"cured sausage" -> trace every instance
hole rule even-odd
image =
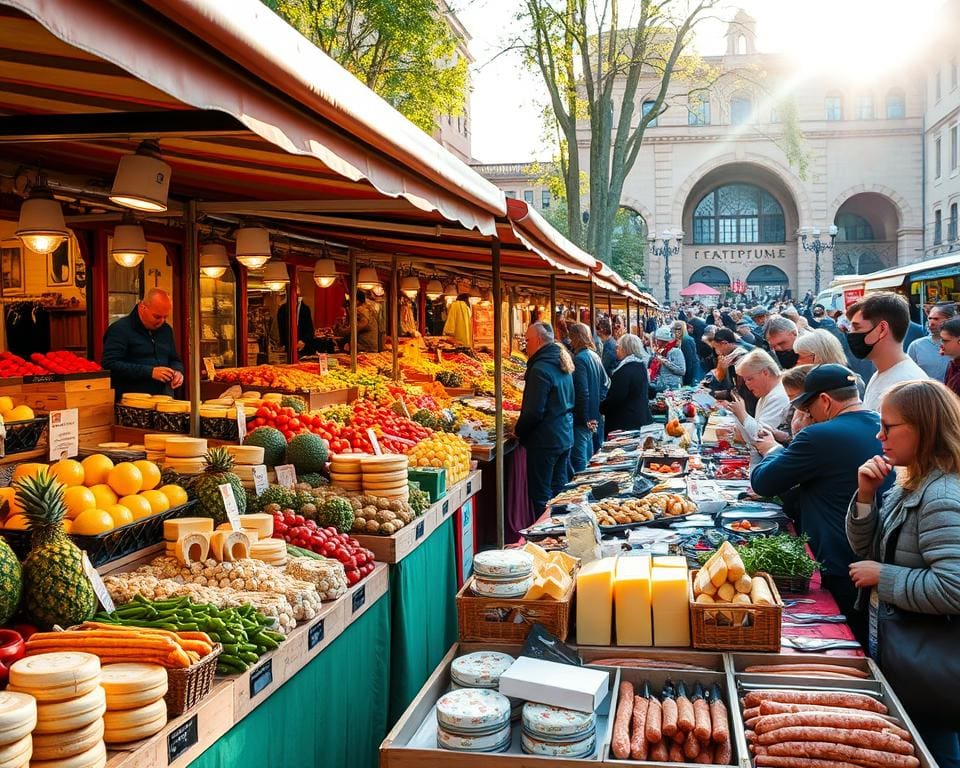
[[[669,679],[664,687],[661,695],[662,715],[662,732],[665,737],[673,737],[678,731],[677,721],[678,717],[678,710],[672,686]]]
[[[669,762],[669,754],[666,741],[661,740],[655,743],[652,743],[649,752],[650,760],[654,762]]]
[[[758,706],[762,701],[777,701],[789,703],[810,704],[845,707],[850,709],[863,710],[883,714],[888,712],[886,706],[867,694],[829,691],[762,690],[748,692],[744,699],[744,703],[746,707]]]
[[[678,714],[677,725],[679,730],[685,734],[692,732],[695,724],[695,720],[692,702],[688,697],[686,688],[683,682],[679,682],[677,688],[677,704]]]
[[[756,735],[757,744],[766,745],[783,742],[800,741],[813,741],[845,744],[908,755],[914,754],[914,746],[895,735],[871,730],[797,726],[782,728]]]
[[[759,734],[787,727],[817,727],[851,729],[859,729],[877,731],[890,730],[898,736],[907,732],[894,726],[884,719],[874,715],[857,712],[840,713],[807,711],[807,712],[790,713],[761,716],[753,728]]]
[[[732,747],[729,738],[715,744],[714,753],[714,760],[717,765],[729,765],[732,761]]]
[[[671,742],[668,752],[668,758],[669,762],[678,763],[684,763],[685,761],[683,749],[679,743]]]
[[[648,709],[646,714],[645,733],[645,737],[650,744],[658,744],[662,739],[662,705],[656,697],[651,696],[648,700]]]
[[[760,704],[760,714],[764,715],[811,711],[851,714],[851,709],[844,707],[836,707],[811,704],[798,704],[779,702],[771,702],[765,701]],[[900,726],[900,721],[888,714],[870,713],[856,710],[853,712],[864,716],[868,715],[884,719],[896,726]]]
[[[800,663],[798,664],[768,665],[755,665],[744,668],[744,672],[750,673],[773,674],[799,674],[806,677],[808,672],[821,672],[834,673],[862,679],[869,679],[869,673],[856,668],[830,664]]]
[[[686,758],[691,759],[695,759],[700,754],[701,748],[700,743],[692,731],[687,733],[683,744],[683,753]]]
[[[743,719],[746,720],[760,716],[760,707],[752,707],[744,709],[743,714]]]
[[[614,756],[618,759],[626,759],[630,753],[630,727],[632,719],[635,697],[633,684],[627,680],[620,683],[619,696],[614,725],[611,746]]]
[[[711,721],[709,705],[704,698],[701,683],[697,683],[693,697],[693,703],[695,723],[693,733],[702,742],[708,742],[711,737]]]
[[[768,745],[768,754],[789,757],[803,757],[845,761],[880,768],[918,768],[920,764],[916,757],[843,744],[836,744],[824,742],[798,742],[794,741]]]
[[[713,744],[703,744],[699,755],[693,762],[697,764],[706,764],[708,765],[713,764]]]
[[[631,658],[605,658],[588,662],[594,666],[656,668],[661,668],[675,670],[685,670],[699,672],[710,672],[711,670],[706,667],[678,662],[644,658],[640,657],[635,657]]]
[[[755,765],[759,768],[861,768],[863,767],[847,762],[809,758],[786,757],[764,754],[756,756]]]
[[[630,747],[630,757],[634,760],[646,760],[648,753],[648,745],[645,735],[645,726],[649,702],[647,696],[636,696],[634,700]],[[645,683],[646,693],[650,691]]]
[[[713,743],[729,742],[730,736],[729,731],[727,709],[722,699],[722,695],[718,684],[714,684],[711,689],[710,694],[710,704],[709,704],[712,728],[711,736]]]

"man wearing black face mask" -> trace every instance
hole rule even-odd
[[[775,316],[768,321],[766,327],[766,336],[771,350],[776,356],[781,366],[785,370],[792,368],[797,364],[797,354],[793,349],[794,343],[800,334],[800,330],[794,322],[788,318],[781,316]]]
[[[909,306],[905,298],[891,292],[876,292],[849,307],[846,313],[853,329],[848,333],[847,339],[852,354],[861,359],[866,358],[873,362],[877,370],[867,384],[864,396],[864,407],[878,412],[884,394],[895,384],[905,381],[928,379],[927,375],[903,350],[902,343],[909,325]]]

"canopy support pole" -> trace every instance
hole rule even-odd
[[[504,433],[503,412],[503,366],[502,315],[500,309],[502,305],[501,259],[500,240],[493,237],[492,244],[492,257],[494,313],[494,336],[495,428],[495,444],[496,448],[495,465],[495,496],[497,528],[497,545],[501,550],[505,544],[504,452],[503,437]]]
[[[356,252],[351,249],[349,255],[350,278],[349,285],[350,339],[351,369],[355,374],[357,368],[357,345],[358,341],[357,322],[357,263]]]
[[[198,247],[197,212],[195,200],[188,200],[185,218],[184,260],[186,275],[187,317],[188,342],[187,357],[188,367],[189,395],[191,404],[190,435],[199,436],[199,405],[201,397],[200,377],[201,363],[200,292],[200,277]]]
[[[597,319],[595,313],[596,309],[595,292],[595,285],[591,276],[589,283],[589,312],[591,331],[595,332]]]
[[[612,316],[613,312],[612,305],[612,295],[608,290],[607,295],[607,304],[608,314],[610,317],[612,324]]]
[[[299,344],[299,301],[299,288],[297,280],[297,268],[295,264],[286,264],[289,280],[286,293],[287,293],[288,319],[287,325],[288,345],[288,359],[291,364],[296,364],[299,360],[298,348]]]
[[[550,274],[550,313],[549,317],[546,321],[553,327],[555,321],[557,310],[557,299],[556,278],[556,274]]]
[[[631,303],[629,297],[625,297],[625,333],[631,333],[630,312],[631,307]]]
[[[398,255],[392,256],[392,264],[391,293],[390,297],[391,305],[391,333],[392,355],[392,377],[395,382],[399,381],[398,334],[399,313],[398,292]]]

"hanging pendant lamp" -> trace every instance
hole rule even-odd
[[[230,265],[228,256],[225,245],[215,243],[207,243],[200,246],[200,270],[203,275],[214,279],[218,279],[224,275]]]
[[[321,259],[316,262],[314,269],[314,280],[317,285],[322,288],[328,288],[336,281],[337,277],[335,262],[331,259]]]
[[[420,288],[420,281],[415,275],[409,275],[401,279],[400,288],[401,292],[407,297],[414,300],[419,294]]]
[[[69,231],[66,227],[61,206],[54,198],[43,175],[39,175],[37,183],[31,190],[29,196],[21,205],[18,224],[15,234],[28,250],[41,254],[49,254],[58,248],[69,236]]]
[[[167,201],[171,172],[171,167],[160,158],[159,144],[154,140],[144,140],[139,146],[135,153],[125,155],[120,159],[109,198],[116,204],[139,211],[150,212],[162,212],[168,209]]]
[[[239,228],[235,233],[236,243],[236,259],[248,269],[260,269],[270,258],[271,254],[270,237],[269,233],[265,228],[257,226]]]
[[[111,256],[117,264],[126,268],[132,268],[138,266],[143,260],[147,254],[147,244],[142,227],[133,218],[129,213],[124,216],[123,222],[114,228],[111,249]]]
[[[285,263],[281,261],[269,261],[264,268],[262,278],[266,287],[272,291],[277,292],[283,291],[290,282],[288,270]]]
[[[426,295],[429,300],[433,301],[439,298],[443,293],[444,289],[441,283],[438,279],[434,278],[429,281],[425,290]]]
[[[359,270],[357,278],[357,288],[366,291],[371,291],[380,284],[379,278],[375,269],[371,267],[364,267]]]

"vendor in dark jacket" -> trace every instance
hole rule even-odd
[[[599,449],[602,442],[603,417],[600,413],[600,404],[607,393],[610,381],[594,348],[589,327],[581,323],[573,323],[568,329],[573,355],[575,369],[573,373],[575,402],[574,409],[574,444],[571,455],[571,463],[574,473],[585,469],[590,459]]]
[[[573,419],[574,404],[573,361],[566,349],[556,342],[552,327],[548,324],[538,322],[530,325],[525,332],[528,358],[521,412],[515,427],[515,432],[520,442],[526,449],[528,495],[533,506],[534,520],[543,513],[549,500],[559,493],[567,481],[570,455],[574,440]]]
[[[114,322],[105,332],[101,365],[111,373],[111,383],[118,401],[127,392],[170,395],[184,383],[184,367],[175,345],[173,330],[166,321],[172,309],[172,302],[168,292],[158,288],[152,288],[129,315]]]
[[[686,322],[678,320],[671,323],[671,330],[675,339],[679,342],[680,348],[684,358],[685,366],[682,382],[684,386],[695,386],[703,376],[695,340],[688,334]]]
[[[604,427],[607,434],[616,430],[638,429],[653,422],[649,406],[649,383],[646,364],[643,358],[643,345],[639,338],[632,334],[624,334],[617,343],[618,366],[614,370],[606,399],[600,404],[600,410],[604,415]]]
[[[751,486],[758,495],[769,497],[779,496],[795,488],[791,498],[799,512],[802,531],[808,535],[815,558],[822,564],[822,585],[831,592],[857,639],[866,648],[868,642],[867,615],[855,608],[857,591],[849,575],[849,565],[858,559],[848,543],[845,526],[847,508],[858,487],[858,470],[863,463],[880,452],[880,419],[875,412],[864,409],[860,399],[856,375],[846,367],[834,364],[823,364],[810,371],[805,379],[803,393],[790,402],[797,410],[808,413],[814,423],[799,431],[787,447],[781,448],[767,429],[755,445],[763,459],[751,472]]]

